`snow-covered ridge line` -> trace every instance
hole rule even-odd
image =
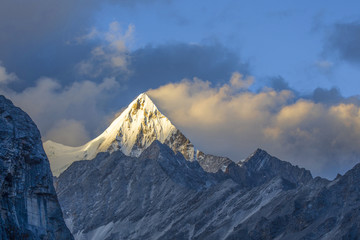
[[[161,113],[146,93],[142,93],[134,100],[128,106],[111,124],[102,134],[82,146],[76,147],[72,147],[50,141],[44,142],[44,148],[49,158],[53,174],[57,176],[75,161],[80,160],[88,160],[92,159],[100,152],[112,152],[120,149],[124,154],[137,157],[155,140],[159,141],[166,144],[175,151],[179,151],[189,160],[195,160],[197,151],[191,143],[170,121],[170,120]]]

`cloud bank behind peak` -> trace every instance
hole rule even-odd
[[[159,88],[148,91],[149,95],[159,107],[198,147],[207,152],[215,154],[228,156],[237,161],[246,157],[254,150],[259,147],[264,148],[274,155],[298,165],[312,170],[313,174],[333,178],[338,172],[342,173],[359,161],[360,151],[358,147],[360,143],[360,106],[353,102],[339,101],[331,104],[320,101],[315,101],[311,98],[299,97],[291,90],[286,89],[277,91],[271,88],[265,88],[256,93],[247,90],[237,91],[230,91],[233,87],[230,82],[221,86],[214,86],[209,82],[195,78],[191,80],[186,79],[178,83],[167,84]]]

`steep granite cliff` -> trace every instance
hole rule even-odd
[[[0,191],[1,195],[0,200],[0,209],[1,213],[0,222],[0,239],[4,240],[9,239],[74,239],[64,222],[62,214],[54,188],[49,163],[42,146],[40,134],[36,126],[29,116],[19,108],[15,107],[12,102],[0,95]]]

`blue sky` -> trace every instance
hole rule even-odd
[[[74,39],[86,34],[95,28],[100,31],[107,31],[110,23],[116,21],[125,29],[130,24],[136,27],[128,47],[132,52],[150,45],[154,47],[179,44],[196,45],[220,45],[239,58],[239,62],[248,64],[249,72],[257,78],[254,89],[268,84],[269,79],[280,76],[293,88],[301,92],[308,93],[317,87],[326,88],[337,87],[344,96],[357,95],[358,79],[360,75],[359,62],[341,56],[341,48],[333,42],[337,35],[342,35],[341,29],[336,28],[337,24],[358,24],[360,20],[358,16],[359,3],[355,1],[347,1],[345,5],[335,1],[303,1],[299,2],[279,1],[190,1],[153,0],[133,1],[78,1],[78,4],[66,2],[46,5],[43,0],[38,0],[27,12],[26,5],[4,3],[1,31],[5,32],[1,39],[2,46],[0,59],[8,71],[17,73],[22,80],[27,82],[24,86],[32,85],[40,76],[53,77],[65,82],[73,82],[67,79],[82,80],[71,67],[86,57],[94,41],[90,41],[85,44],[74,44]],[[221,79],[207,79],[213,82],[221,82],[228,78],[229,74]],[[22,88],[18,86],[14,86],[18,91]],[[343,44],[351,44],[345,40]]]
[[[152,96],[165,114],[200,148],[213,154],[222,154],[238,159],[244,158],[258,147],[262,147],[280,158],[310,169],[316,174],[332,177],[338,172],[344,173],[360,159],[360,101],[359,97],[360,79],[360,3],[356,1],[341,2],[337,1],[225,1],[123,0],[62,0],[8,1],[0,0],[0,93],[10,98],[18,105],[28,112],[38,125],[44,139],[51,139],[68,145],[80,145],[101,133],[118,112],[140,93],[152,89]],[[199,109],[198,103],[213,98],[213,104],[203,105],[202,122],[187,109]],[[231,119],[218,122],[206,121],[220,112]],[[238,108],[249,109],[253,110],[244,115]],[[179,112],[184,112],[188,115],[186,119],[179,118]],[[169,106],[167,102],[174,102],[177,107]],[[178,93],[167,95],[166,90]],[[199,124],[207,127],[194,129]],[[171,96],[167,100],[161,96]],[[226,108],[228,112],[218,111]]]
[[[259,85],[264,84],[269,77],[281,75],[288,82],[290,86],[300,91],[310,92],[316,87],[329,88],[335,86],[346,96],[357,94],[358,81],[360,70],[356,64],[349,63],[338,57],[335,50],[327,49],[327,39],[333,30],[334,25],[338,23],[350,23],[359,20],[358,13],[359,2],[351,1],[340,5],[338,1],[303,1],[299,2],[279,1],[196,1],[178,1],[176,2],[158,2],[154,4],[139,5],[130,9],[120,6],[106,5],[96,16],[96,26],[106,29],[110,21],[117,21],[125,25],[132,24],[136,25],[136,31],[133,49],[144,47],[148,44],[157,45],[178,42],[193,44],[205,44],[213,42],[217,42],[228,48],[240,57],[244,61],[249,62],[252,74],[259,79]]]

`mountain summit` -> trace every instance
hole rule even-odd
[[[170,120],[161,113],[146,93],[142,93],[134,100],[128,106],[111,124],[102,134],[84,145],[79,147],[73,147],[67,146],[47,140],[44,144],[44,148],[50,160],[52,171],[56,177],[62,172],[73,162],[79,160],[89,160],[94,158],[100,152],[113,152],[117,150],[121,150],[125,154],[129,156],[138,157],[155,139],[169,146],[173,151],[182,153],[187,160],[193,161],[198,154],[203,159],[203,153],[197,152],[193,145],[170,121]]]

